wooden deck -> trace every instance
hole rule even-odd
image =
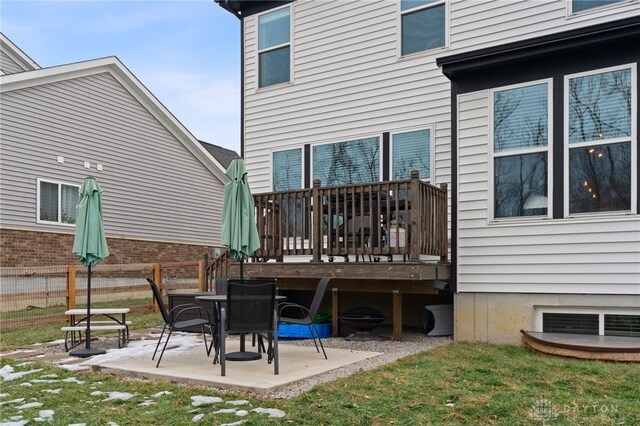
[[[281,290],[314,290],[320,277],[331,277],[333,328],[334,335],[338,335],[341,293],[388,293],[392,300],[393,338],[400,341],[402,335],[403,294],[435,295],[439,292],[434,286],[436,280],[449,281],[448,242],[447,185],[434,186],[420,180],[417,172],[412,172],[410,180],[380,182],[332,187],[321,187],[319,181],[313,181],[313,188],[291,191],[254,194],[255,215],[261,246],[253,255],[252,261],[243,264],[243,277],[248,278],[276,278]],[[230,261],[224,255],[211,263],[207,262],[206,275],[211,290],[214,276],[240,277],[239,263]]]
[[[540,352],[560,356],[577,358],[629,362],[640,362],[640,337],[605,336],[537,332],[521,330],[523,343],[528,347]]]

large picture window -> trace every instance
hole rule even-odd
[[[272,177],[274,191],[283,191],[296,190],[302,188],[302,149],[299,148],[273,152]]]
[[[258,16],[258,51],[259,73],[259,87],[266,87],[290,81],[290,67],[291,59],[290,32],[291,28],[290,17],[290,7],[289,6]]]
[[[567,170],[565,184],[568,196],[566,207],[569,214],[621,211],[631,211],[636,169],[635,152],[635,137],[632,127],[632,117],[636,115],[635,84],[635,69],[629,66],[566,77],[565,85],[566,113],[566,144]]]
[[[56,182],[42,180],[38,180],[38,204],[37,221],[43,223],[76,224],[76,205],[78,200],[79,190],[79,186],[64,184]]]
[[[336,143],[317,145],[313,147],[313,179],[319,179],[322,186],[335,186],[359,183],[375,182],[380,180],[380,145],[379,136]]]
[[[549,205],[550,171],[549,167],[550,143],[549,127],[550,118],[549,114],[550,82],[544,82],[494,91],[492,100],[493,134],[493,217],[498,218],[533,216],[549,216]]]
[[[444,0],[401,0],[400,5],[401,33],[401,52],[402,56],[445,46],[446,42],[446,5]]]
[[[392,142],[391,156],[392,166],[392,180],[399,180],[409,179],[412,170],[417,170],[421,179],[430,179],[431,159],[430,153],[431,135],[431,129],[418,130],[392,134],[391,140]]]

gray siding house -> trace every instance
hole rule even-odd
[[[396,171],[419,169],[421,178],[449,187],[451,287],[454,291],[454,329],[456,340],[515,344],[520,341],[520,329],[536,331],[574,331],[599,335],[640,336],[640,247],[638,117],[640,22],[639,0],[468,1],[464,0],[330,1],[215,1],[241,20],[243,89],[242,149],[255,192],[309,188],[313,178],[327,185],[359,182],[332,181],[327,171],[346,161],[368,172],[364,181],[382,181],[406,178]],[[356,155],[365,147],[371,156]]]
[[[77,190],[86,175],[95,176],[103,188],[105,229],[111,250],[110,263],[195,260],[219,242],[225,168],[199,142],[144,86],[115,56],[46,68],[41,68],[6,37],[1,34],[0,81],[0,137],[2,141],[2,155],[0,159],[0,217],[2,266],[46,265],[72,263],[71,246],[74,230]]]

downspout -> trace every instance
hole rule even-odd
[[[244,141],[244,118],[245,114],[244,107],[244,22],[240,13],[231,6],[230,0],[225,0],[224,4],[224,8],[236,16],[240,21],[241,50],[240,66],[241,70],[241,79],[240,83],[241,95],[241,113],[240,146],[240,156],[244,159],[244,150],[245,146]]]

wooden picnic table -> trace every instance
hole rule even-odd
[[[90,310],[91,319],[89,325],[91,331],[101,330],[114,331],[118,331],[118,347],[121,348],[129,342],[129,325],[132,323],[126,319],[126,315],[130,312],[130,308],[98,308]],[[83,342],[82,333],[87,329],[87,308],[83,309],[73,309],[65,311],[65,315],[69,316],[70,325],[61,328],[65,333],[65,349],[67,351]],[[99,320],[94,320],[93,317],[98,315],[104,318]]]

